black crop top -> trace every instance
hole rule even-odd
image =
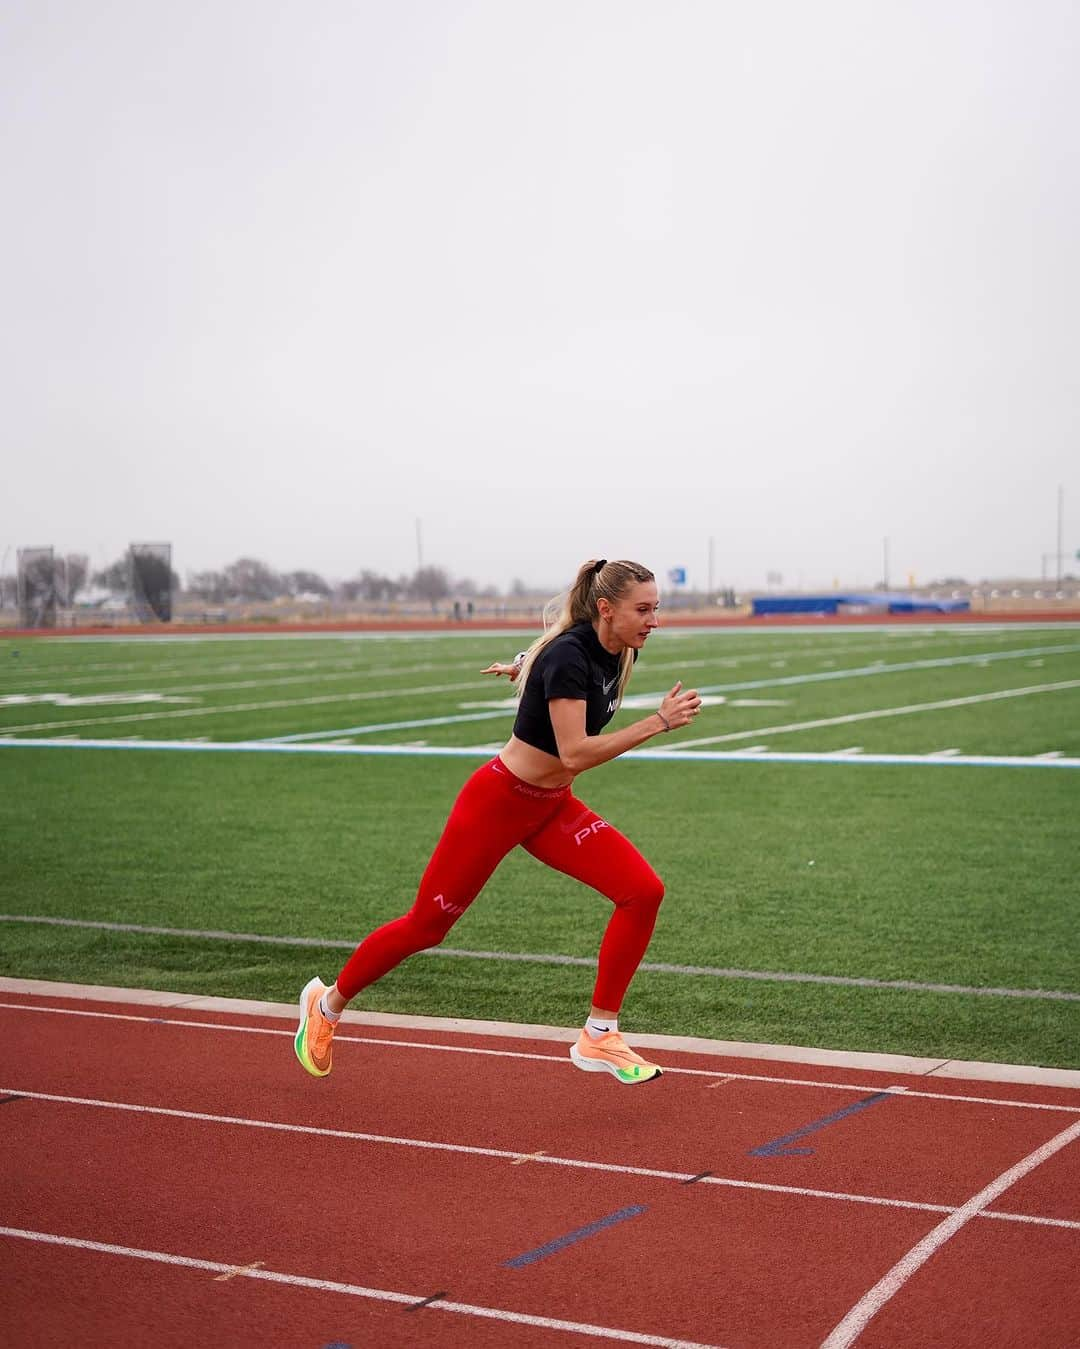
[[[548,707],[548,700],[565,698],[586,701],[586,734],[597,735],[615,713],[621,656],[609,653],[602,645],[591,623],[586,622],[576,624],[555,638],[536,658],[521,696],[513,732],[519,740],[558,758],[558,749]]]

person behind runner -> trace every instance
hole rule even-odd
[[[613,732],[601,733],[618,709],[636,659],[657,624],[658,592],[653,573],[636,562],[596,560],[585,563],[543,635],[510,663],[493,663],[485,671],[518,683],[519,704],[512,735],[497,756],[475,771],[462,786],[408,913],[374,930],[362,941],[329,988],[316,976],[302,989],[295,1051],[303,1067],[315,1077],[331,1073],[333,1032],[347,1003],[410,955],[440,944],[470,905],[498,865],[515,846],[604,894],[615,905],[601,942],[591,1010],[570,1057],[582,1070],[611,1073],[620,1083],[637,1084],[660,1077],[660,1068],[630,1050],[619,1032],[617,1019],[628,987],[651,938],[665,886],[631,841],[576,797],[571,789],[577,776],[696,718],[701,708],[700,696],[677,682],[654,712]]]

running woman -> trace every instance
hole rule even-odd
[[[598,560],[584,563],[557,616],[537,641],[510,664],[494,663],[484,671],[518,682],[519,704],[512,735],[497,756],[472,774],[463,787],[421,880],[415,904],[406,914],[373,931],[361,942],[330,988],[314,977],[302,990],[295,1051],[303,1067],[315,1077],[331,1073],[333,1032],[348,1002],[410,955],[441,943],[503,859],[516,846],[605,895],[615,906],[601,942],[592,1008],[569,1058],[583,1071],[611,1073],[619,1083],[638,1084],[660,1077],[661,1069],[629,1049],[618,1030],[618,1015],[628,986],[646,951],[664,892],[664,884],[631,842],[572,793],[575,777],[661,734],[689,724],[700,712],[701,697],[677,682],[653,713],[612,733],[600,734],[618,708],[638,654],[657,624],[658,592],[653,573],[635,562]]]

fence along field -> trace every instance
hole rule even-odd
[[[1080,753],[1080,628],[1061,623],[1036,629],[965,627],[760,632],[663,630],[649,641],[622,717],[640,716],[678,676],[706,691],[708,705],[695,727],[580,780],[581,795],[640,843],[669,886],[660,926],[626,1009],[633,1028],[719,1037],[1076,1066],[1079,1012],[1075,866]],[[287,1001],[315,967],[331,973],[359,934],[405,907],[459,782],[509,731],[513,710],[506,683],[479,676],[481,666],[519,642],[513,633],[399,637],[0,642],[0,764],[11,840],[1,858],[4,970],[8,974],[185,989]],[[574,1024],[587,989],[605,902],[519,856],[510,857],[440,951],[410,962],[364,997],[369,1008]]]

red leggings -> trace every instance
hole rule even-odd
[[[538,789],[515,777],[497,757],[473,773],[462,788],[420,883],[416,901],[407,914],[373,931],[358,947],[337,978],[338,991],[348,1000],[410,955],[441,943],[510,850],[519,844],[539,860],[598,890],[616,905],[601,943],[593,1002],[596,1007],[616,1014],[650,940],[664,889],[661,880],[629,840],[576,798],[568,788]]]

